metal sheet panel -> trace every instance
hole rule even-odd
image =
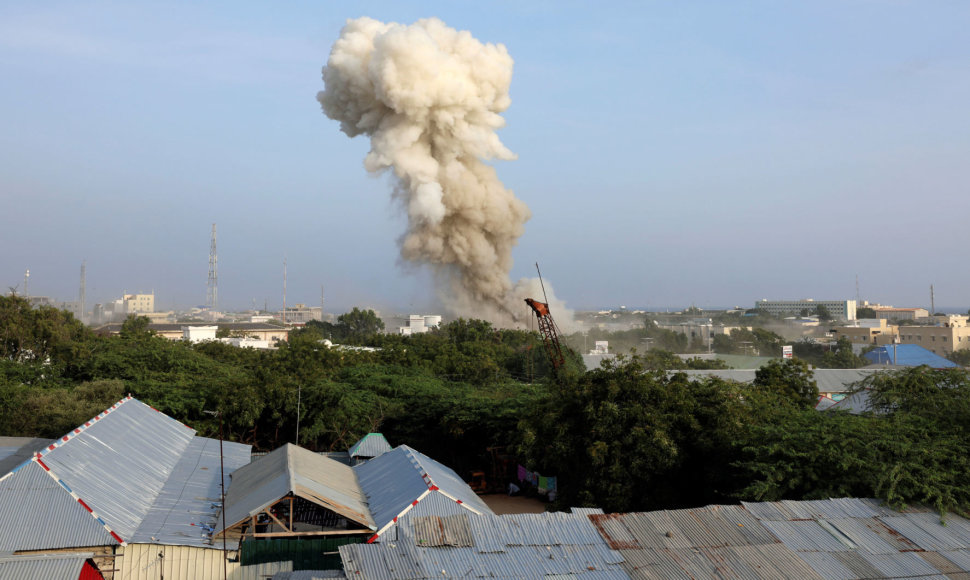
[[[115,560],[115,577],[127,580],[193,580],[212,578],[223,578],[224,568],[228,573],[229,580],[265,580],[282,571],[292,571],[292,562],[288,561],[276,562],[245,566],[231,560],[225,561],[222,550],[211,548],[202,548],[186,546],[168,546],[141,544],[129,544],[121,550]],[[228,556],[232,557],[235,553],[230,551]]]
[[[946,530],[939,522],[939,516],[935,516],[935,523],[928,521],[919,514],[904,514],[899,516],[879,518],[881,522],[900,533],[922,549],[932,551],[940,551],[964,549],[968,548],[968,544]]]
[[[413,528],[415,545],[423,547],[438,547],[442,546],[471,547],[474,543],[472,537],[467,514],[458,514],[444,517],[434,516],[423,516],[410,518],[410,523]]]
[[[796,554],[810,566],[819,575],[826,580],[852,580],[865,577],[852,571],[835,556],[842,553],[814,552],[796,552]]]
[[[820,551],[833,552],[850,550],[847,546],[832,535],[814,520],[805,521],[789,521],[785,522],[773,521],[762,522],[780,541],[793,550],[800,551]]]
[[[857,554],[871,564],[885,576],[891,578],[927,577],[931,578],[936,577],[945,579],[941,572],[934,567],[930,563],[913,552],[904,552],[893,554],[870,554],[860,550]]]
[[[957,566],[964,571],[970,572],[970,550],[957,550],[953,551],[948,551],[940,552],[942,555]]]
[[[106,521],[109,527],[124,539],[132,537],[167,480],[173,468],[194,436],[194,430],[134,399],[125,399],[83,429],[79,428],[58,442],[58,447],[44,453],[42,459],[56,476],[67,483],[75,493]]]
[[[37,579],[52,580],[78,580],[86,560],[94,555],[89,553],[80,554],[55,554],[20,556],[0,556],[0,578],[12,580],[16,579],[31,580]]]
[[[13,469],[31,459],[37,451],[42,450],[50,444],[51,440],[40,438],[16,437],[0,437],[0,478],[7,474]]]
[[[876,521],[870,518],[842,518],[827,520],[827,523],[843,534],[860,549],[864,549],[871,553],[889,554],[899,551],[898,547],[886,541],[873,531],[870,525],[874,525]]]
[[[362,438],[349,448],[348,455],[352,458],[374,458],[392,450],[392,448],[382,433],[369,433]]]
[[[217,522],[221,505],[220,456],[220,441],[196,436],[183,453],[162,489],[136,531],[129,540],[134,543],[153,543],[204,547],[211,544],[210,535]],[[231,474],[239,468],[249,464],[250,446],[231,442],[223,442],[223,463],[225,470],[225,483],[228,489]],[[229,543],[234,550],[238,541]]]
[[[785,546],[779,543],[748,546],[738,546],[726,548],[741,557],[748,566],[755,570],[760,578],[797,578],[805,580],[812,580],[821,578],[808,564]]]
[[[37,462],[31,461],[4,479],[0,481],[0,536],[0,552],[97,546],[117,544],[102,524],[86,510],[56,481]]]

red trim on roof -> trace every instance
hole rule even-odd
[[[93,511],[81,498],[77,498],[77,502],[88,511],[93,513]]]
[[[50,471],[49,467],[47,466],[38,458],[37,460],[36,458],[37,463],[45,469],[45,471]]]
[[[379,534],[375,534],[369,538],[366,543],[370,544],[374,542],[379,536]]]
[[[124,541],[113,531],[109,530],[110,535],[120,543],[124,544]]]

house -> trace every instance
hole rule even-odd
[[[914,344],[896,344],[880,346],[863,355],[871,363],[879,365],[914,366],[926,365],[935,368],[959,368],[957,364],[922,347]]]
[[[249,462],[250,446],[196,436],[195,430],[128,396],[60,438],[37,445],[37,441],[6,441],[0,480],[0,553],[37,556],[68,551],[91,553],[90,559],[106,578],[138,579],[163,577],[170,580],[221,576],[224,568],[237,580],[254,579],[292,568],[289,562],[247,568],[232,560],[237,546],[228,544],[229,553],[213,543],[211,536],[221,502],[221,484],[233,471]]]

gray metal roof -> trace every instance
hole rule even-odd
[[[856,383],[877,372],[882,372],[884,369],[827,369],[815,368],[812,372],[820,393],[841,393],[850,391]],[[693,369],[687,370],[670,371],[670,374],[683,373],[692,378],[713,377],[744,383],[750,383],[755,380],[757,371],[753,369]]]
[[[348,453],[351,458],[374,458],[393,449],[381,433],[369,433],[362,438],[349,448]]]
[[[221,504],[220,457],[220,442],[215,439],[195,437],[183,453],[171,472],[165,484],[129,542],[206,547],[211,546],[210,533],[216,525]],[[250,462],[250,446],[231,442],[223,442],[223,462],[225,472],[225,483],[228,489],[231,473]]]
[[[373,530],[377,529],[353,469],[341,463],[291,444],[287,444],[242,467],[232,474],[226,497],[226,525],[230,527],[256,514],[291,493],[308,500]],[[221,532],[223,523],[219,520],[216,533]]]
[[[587,515],[558,513],[504,515],[485,514],[478,515],[466,511],[461,514],[440,518],[411,517],[400,525],[397,540],[378,543],[349,545],[339,548],[347,577],[367,578],[420,578],[465,577],[514,578],[581,577],[593,580],[628,578],[621,566],[623,559],[619,552],[609,549],[591,524]]]
[[[940,524],[940,515],[920,507],[897,512],[872,499],[842,498],[826,500],[769,502],[642,513],[591,515],[591,519],[608,544],[624,556],[624,569],[634,578],[708,578],[719,577],[758,578],[926,578],[963,577],[970,575],[970,520],[948,513],[945,526]]]
[[[87,511],[46,471],[35,461],[30,461],[0,480],[0,540],[0,552],[26,550],[88,547],[115,544],[107,529]]]
[[[128,397],[40,450],[28,462],[17,467],[0,481],[0,521],[16,523],[0,527],[0,551],[100,546],[132,541],[194,546],[206,545],[203,525],[212,520],[212,497],[217,497],[219,477],[217,441],[194,437],[194,430],[138,401]],[[226,443],[226,472],[248,461],[248,446]],[[36,522],[50,522],[42,527]]]
[[[13,580],[17,579],[30,580],[38,579],[51,580],[78,580],[86,560],[92,557],[92,553],[64,553],[60,554],[0,556],[0,578]]]
[[[0,437],[0,477],[4,476],[16,467],[31,459],[36,452],[46,447],[51,443],[51,440],[42,438],[12,437]]]
[[[456,514],[466,510],[491,514],[491,510],[454,471],[406,445],[402,445],[367,462],[354,467],[361,488],[366,496],[370,511],[378,530],[382,530],[405,512],[414,510],[414,515],[450,515],[441,511],[454,509]],[[432,513],[425,513],[427,508],[419,504],[434,500],[440,505]]]
[[[194,430],[134,399],[125,399],[81,428],[58,440],[58,446],[42,453],[42,461],[103,519],[113,531],[126,541],[132,536],[149,510],[175,465],[194,437]]]
[[[325,580],[347,578],[341,570],[301,570],[299,571],[291,571],[279,572],[272,577],[272,580]]]

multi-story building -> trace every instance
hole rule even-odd
[[[312,320],[317,321],[322,321],[322,307],[307,306],[304,304],[297,304],[291,307],[287,307],[279,312],[276,317],[288,324],[302,325]]]
[[[675,332],[686,335],[690,343],[699,344],[707,348],[711,348],[713,344],[713,340],[716,335],[723,335],[728,336],[735,330],[741,329],[742,327],[733,326],[715,325],[711,319],[695,319],[685,323],[668,325],[658,325],[659,328]]]
[[[154,293],[149,294],[127,294],[123,295],[124,311],[126,315],[147,313],[154,313]]]
[[[857,348],[867,346],[879,346],[893,343],[899,335],[899,327],[891,325],[884,319],[867,319],[857,321],[856,325],[838,327],[834,329],[836,338],[846,338],[854,345],[861,345]]]
[[[843,300],[839,301],[823,300],[819,301],[811,299],[793,300],[771,300],[763,299],[755,303],[755,308],[770,315],[779,316],[796,316],[803,313],[815,314],[820,306],[824,307],[834,319],[847,320],[855,320],[857,305],[856,300]]]
[[[874,307],[873,309],[876,313],[877,318],[891,320],[915,320],[929,317],[929,311],[923,308],[905,308],[883,307]]]
[[[406,335],[418,334],[427,332],[432,329],[440,326],[442,318],[440,315],[415,315],[411,314],[406,320],[406,325],[398,327],[399,334]]]
[[[970,328],[967,316],[948,316],[947,320],[934,326],[899,326],[900,343],[905,344],[915,344],[923,347],[938,355],[945,356],[955,351],[970,349]]]

